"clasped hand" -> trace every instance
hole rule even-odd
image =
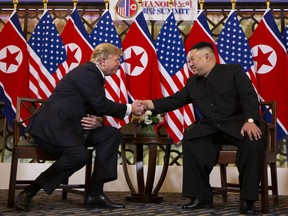
[[[132,113],[136,115],[140,115],[144,113],[145,109],[144,105],[138,100],[134,100],[132,104]]]
[[[81,125],[82,125],[84,130],[92,130],[102,125],[103,123],[103,119],[100,117],[94,116],[96,115],[91,115],[87,114],[87,116],[83,117],[81,120]]]
[[[144,113],[146,111],[144,110],[150,109],[148,110],[153,110],[154,108],[153,102],[150,100],[135,100],[134,102],[133,100],[132,107],[132,113],[136,115],[140,115]]]

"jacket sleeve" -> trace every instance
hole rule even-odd
[[[188,92],[188,88],[185,86],[183,89],[170,96],[154,100],[153,99],[154,108],[155,108],[154,112],[157,113],[163,113],[175,110],[176,109],[180,108],[187,104],[191,103]]]
[[[252,118],[256,121],[259,122],[260,118],[259,107],[259,102],[257,94],[251,81],[244,71],[243,70],[239,64],[238,66],[235,71],[236,71],[234,78],[235,85],[238,92],[241,107],[244,113],[244,117],[247,121],[249,119],[247,118]]]
[[[82,76],[78,76],[74,83],[79,90],[79,91],[82,96],[86,100],[99,116],[107,115],[122,119],[124,119],[127,108],[126,104],[117,103],[112,101],[107,98],[105,94],[105,90],[103,84],[103,80],[100,70],[95,66],[93,65],[89,67],[84,71]]]

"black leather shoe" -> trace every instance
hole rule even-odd
[[[99,196],[86,196],[84,202],[84,207],[89,208],[97,207],[114,208],[125,208],[125,205],[119,203],[115,203],[110,200],[105,194],[103,194]]]
[[[254,201],[245,200],[241,200],[240,202],[239,211],[240,214],[253,215],[257,215],[257,213],[256,209],[254,205]]]
[[[212,208],[213,204],[211,200],[207,200],[198,198],[193,198],[195,199],[191,199],[191,202],[183,205],[182,208],[184,210],[188,210],[201,209]]]
[[[27,192],[23,190],[23,191],[20,192],[17,197],[15,204],[15,209],[22,211],[29,211],[30,209],[32,197],[33,197],[30,192]]]

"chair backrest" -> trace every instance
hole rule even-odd
[[[3,106],[4,107],[6,105],[5,102],[1,101],[0,102],[0,108],[1,110]]]
[[[266,126],[266,151],[273,152],[277,153],[275,152],[277,151],[276,144],[276,134],[277,124],[276,101],[267,101],[263,102],[260,102],[261,112],[261,120]]]
[[[13,127],[14,131],[13,132],[13,147],[14,147],[21,144],[22,146],[26,141],[27,145],[32,138],[31,134],[25,132],[25,129],[31,119],[40,106],[46,101],[42,99],[30,98],[17,97],[16,115]]]

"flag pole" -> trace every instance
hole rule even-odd
[[[170,5],[170,9],[172,9],[174,1],[175,0],[170,0],[169,5]]]
[[[108,10],[109,0],[104,0],[105,5],[105,9]]]
[[[235,10],[236,6],[236,0],[231,0],[232,6],[232,10]]]
[[[142,6],[142,0],[138,0],[139,7],[141,8]]]
[[[200,0],[199,2],[200,8],[200,10],[203,10],[204,2],[204,0]]]
[[[73,7],[76,8],[77,6],[78,0],[72,0],[73,4]]]
[[[14,10],[15,11],[17,11],[18,1],[19,0],[13,0]]]
[[[48,0],[43,0],[44,6],[44,10],[48,9],[47,8],[47,6]]]
[[[266,6],[268,10],[270,7],[270,0],[266,0]]]

